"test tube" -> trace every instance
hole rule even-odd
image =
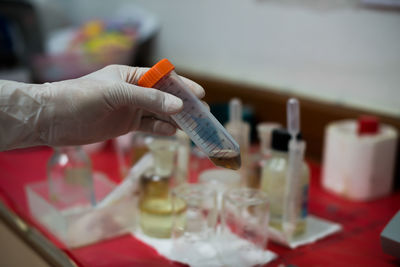
[[[166,59],[162,59],[141,77],[138,83],[139,86],[155,88],[179,97],[183,102],[183,110],[178,113],[171,116],[180,128],[186,132],[191,139],[210,159],[215,165],[236,170],[240,168],[241,164],[240,150],[238,144],[220,123],[202,103],[191,91],[177,74],[174,70],[175,66]]]

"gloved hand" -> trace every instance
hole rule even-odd
[[[140,87],[136,85],[139,79],[148,69],[118,65],[110,65],[100,70],[77,79],[41,84],[27,84],[8,81],[0,81],[0,151],[9,149],[40,145],[58,146],[87,144],[101,141],[121,135],[134,130],[144,131],[157,134],[168,135],[175,133],[176,127],[169,115],[177,113],[183,108],[183,103],[179,98],[156,89]],[[202,87],[194,82],[182,77],[184,81],[199,99],[205,95]]]

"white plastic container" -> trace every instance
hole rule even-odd
[[[325,136],[322,184],[325,189],[336,194],[352,200],[361,201],[366,201],[389,195],[392,189],[398,133],[393,127],[386,125],[381,125],[378,133],[370,135],[359,135],[357,132],[357,121],[353,120],[345,120],[332,123],[327,126]]]
[[[48,185],[47,181],[43,181],[27,185],[26,190],[29,208],[32,216],[69,248],[78,247],[93,243],[132,231],[136,225],[136,205],[137,201],[134,196],[129,196],[103,207],[99,208],[93,207],[89,201],[84,202],[64,203],[56,203],[50,198]],[[94,181],[95,195],[98,202],[114,189],[115,184],[109,180],[103,175],[94,173]]]

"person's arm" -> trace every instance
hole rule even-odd
[[[169,115],[179,112],[182,108],[182,100],[172,95],[155,89],[136,86],[138,80],[148,70],[144,68],[139,68],[117,65],[112,65],[80,78],[58,82],[41,84],[29,84],[0,80],[0,151],[18,148],[40,145],[58,146],[87,144],[105,140],[136,130],[165,135],[170,135],[174,133],[176,128]],[[183,78],[186,83],[199,98],[205,94],[201,86],[187,79]]]

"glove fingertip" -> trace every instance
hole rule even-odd
[[[173,114],[177,113],[182,110],[183,106],[183,102],[181,99],[170,94],[167,94],[164,100],[164,111],[168,114]]]

